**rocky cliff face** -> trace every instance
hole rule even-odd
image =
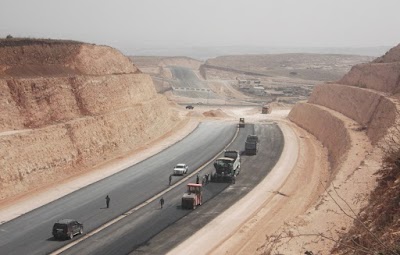
[[[77,42],[44,40],[2,40],[0,44],[0,179],[1,199],[24,192],[50,182],[54,182],[80,171],[84,171],[107,160],[125,153],[168,132],[179,118],[170,108],[167,99],[157,94],[149,76],[141,73],[130,60],[117,51],[109,47],[92,45]]]
[[[290,119],[320,139],[330,152],[332,165],[335,167],[346,150],[340,148],[349,148],[350,144],[344,139],[340,139],[347,137],[346,128],[341,128],[337,129],[337,124],[332,126],[330,121],[326,122],[326,117],[320,116],[324,108],[331,113],[332,118],[335,118],[335,114],[339,113],[355,121],[360,125],[357,129],[365,130],[372,144],[377,144],[388,132],[395,124],[399,117],[398,114],[399,106],[397,96],[400,91],[400,45],[391,50],[385,55],[367,64],[362,64],[354,66],[343,78],[336,83],[323,84],[315,87],[307,103],[298,104],[293,109],[289,115]],[[313,120],[309,122],[309,118],[305,118],[299,113],[304,113],[308,116],[312,116]],[[342,130],[339,135],[337,130]]]
[[[316,252],[337,247],[328,254],[367,254],[378,253],[392,249],[395,254],[394,244],[398,245],[399,222],[398,217],[398,202],[399,178],[397,161],[392,162],[386,158],[391,153],[382,153],[382,148],[389,148],[390,141],[398,146],[388,151],[393,153],[393,160],[398,160],[400,108],[400,44],[383,56],[369,63],[355,66],[340,80],[336,84],[332,83],[316,86],[307,103],[297,104],[289,114],[289,119],[309,132],[319,139],[328,150],[332,174],[330,186],[326,185],[327,190],[322,197],[330,193],[329,198],[321,199],[311,222],[319,222],[318,233],[328,234],[335,242],[324,242],[325,238],[321,238],[320,245],[305,236],[298,244],[308,243],[308,248]],[[346,235],[346,227],[339,229],[339,224],[355,224]],[[329,207],[329,201],[334,200],[332,194],[338,195],[333,203],[334,207]],[[338,213],[331,208],[339,208],[340,202],[344,202]],[[311,229],[306,226],[300,231],[305,233]],[[352,213],[345,213],[344,208],[350,208]],[[365,197],[363,202],[359,197]]]

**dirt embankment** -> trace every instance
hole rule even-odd
[[[150,77],[140,72],[129,59],[110,47],[85,44],[84,43],[46,40],[14,40],[0,43],[0,188],[1,192],[0,199],[4,199],[60,180],[82,171],[87,171],[92,167],[112,158],[123,154],[161,136],[173,128],[179,118],[171,108],[166,98],[157,94]]]
[[[322,108],[326,108],[342,114],[355,121],[360,125],[359,130],[365,130],[368,137],[372,144],[377,144],[387,133],[390,128],[395,124],[398,117],[398,102],[396,99],[396,94],[399,90],[400,86],[400,73],[399,71],[400,57],[397,59],[391,55],[398,56],[395,53],[399,51],[400,45],[391,50],[384,56],[368,64],[355,65],[337,84],[324,84],[315,87],[307,103],[297,104],[289,115],[289,117],[292,121],[304,128],[317,137],[329,150],[332,153],[340,147],[346,147],[347,141],[338,141],[338,137],[346,137],[346,129],[338,131],[338,125],[331,125],[334,121],[327,121],[327,118],[320,117]],[[330,142],[323,142],[329,137],[337,137]],[[390,59],[390,63],[382,62],[386,59]],[[301,114],[306,114],[310,117],[305,117]],[[333,112],[332,118],[336,119]],[[338,161],[337,157],[334,161]]]
[[[390,51],[384,56],[368,64],[357,65],[336,84],[326,84],[315,87],[312,94],[307,103],[297,104],[289,114],[289,119],[315,136],[328,149],[332,175],[330,187],[326,187],[328,193],[324,194],[316,207],[309,210],[306,216],[302,217],[303,225],[297,229],[292,224],[287,232],[292,236],[292,241],[285,244],[280,243],[277,250],[284,253],[300,251],[304,252],[306,246],[312,251],[324,254],[337,243],[339,234],[347,230],[353,219],[345,214],[349,207],[356,213],[364,206],[370,193],[376,184],[374,173],[380,168],[380,151],[378,146],[390,133],[399,120],[399,103],[397,99],[400,86],[400,75],[399,68],[400,60],[400,45]],[[313,219],[309,223],[304,225],[305,219]],[[336,201],[330,194],[337,194]],[[319,222],[317,228],[315,222]],[[353,215],[351,211],[347,214]],[[303,235],[297,233],[308,233]],[[303,247],[298,245],[303,243]],[[317,229],[317,233],[313,232]]]

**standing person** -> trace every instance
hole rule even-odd
[[[196,184],[199,184],[199,175],[197,175],[196,180]]]
[[[172,178],[172,174],[170,175],[169,176],[169,187],[171,184]]]
[[[106,199],[106,204],[107,208],[109,208],[110,202],[110,197],[107,195],[105,199]]]
[[[164,203],[164,199],[165,198],[161,197],[160,202],[160,207],[162,210]]]

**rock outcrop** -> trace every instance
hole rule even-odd
[[[149,76],[141,73],[130,60],[116,50],[106,46],[98,46],[78,42],[47,40],[20,40],[8,39],[0,41],[0,185],[2,199],[66,178],[78,172],[85,171],[107,160],[124,154],[144,144],[161,136],[172,129],[179,117],[171,109],[166,98],[156,93],[154,86]]]
[[[322,199],[314,209],[310,209],[308,213],[314,210],[313,218],[309,217],[310,222],[318,222],[322,229],[315,230],[322,235],[328,234],[333,242],[324,242],[321,237],[320,245],[304,236],[288,249],[299,249],[298,244],[308,243],[308,248],[318,253],[324,252],[316,249],[331,249],[335,244],[340,247],[342,241],[337,233],[344,232],[347,227],[337,228],[337,223],[352,225],[352,219],[358,218],[354,222],[360,225],[360,220],[380,218],[385,212],[380,209],[391,207],[383,204],[382,199],[376,197],[368,203],[376,207],[363,212],[364,218],[357,215],[365,205],[372,190],[376,184],[375,175],[382,166],[381,149],[388,145],[388,138],[399,137],[400,106],[399,102],[400,84],[400,44],[383,56],[369,63],[354,66],[343,78],[336,83],[323,84],[315,87],[307,103],[301,103],[296,105],[289,114],[289,119],[315,136],[328,150],[331,172],[331,185],[325,184],[326,192],[321,195]],[[354,241],[363,239],[354,228],[348,236],[348,248],[343,246],[341,250],[349,249],[351,254],[358,254],[350,246],[362,247],[369,251],[366,247],[374,246],[371,242],[366,242],[367,238],[362,241]],[[366,227],[371,232],[364,234],[370,238],[372,232],[375,236],[381,236],[385,243],[390,240],[386,237],[399,230],[394,228],[388,228],[380,232],[371,227]],[[332,210],[327,203],[333,200],[332,204],[340,208],[339,212],[332,213],[330,219],[328,215]],[[390,190],[388,183],[396,183],[391,175],[388,182],[380,185]],[[389,227],[395,225],[395,218],[390,216],[392,221],[387,221]],[[364,230],[365,226],[370,226],[371,221],[365,221],[360,229]],[[311,227],[304,225],[300,232],[308,232]],[[346,254],[336,251],[331,251],[332,254]],[[375,195],[384,193],[381,188]],[[346,213],[347,208],[351,208],[351,213]],[[365,197],[363,201],[359,201],[359,197]],[[375,214],[369,213],[375,210],[379,212]],[[332,194],[338,195],[335,201]],[[392,216],[395,210],[389,210]],[[342,199],[345,194],[348,200]],[[352,186],[357,182],[356,189]],[[286,248],[281,246],[281,252]],[[390,202],[392,198],[385,199]],[[341,208],[339,203],[344,203]]]
[[[346,129],[341,128],[337,129],[337,124],[329,125],[336,122],[326,121],[327,117],[314,117],[320,115],[321,109],[327,108],[336,112],[344,115],[358,123],[360,130],[366,130],[368,136],[372,144],[377,144],[388,132],[395,124],[398,118],[398,111],[399,107],[395,96],[400,92],[400,45],[391,50],[384,56],[371,62],[372,63],[356,65],[340,80],[336,84],[330,83],[319,85],[315,87],[307,103],[303,103],[297,104],[289,114],[289,119],[305,129],[317,137],[327,147],[331,154],[332,162],[332,166],[337,166],[346,149],[351,145],[346,144]],[[313,120],[309,122],[309,118],[304,118],[300,113],[304,112],[309,116],[313,116]],[[333,113],[331,118],[335,118]],[[338,130],[342,130],[340,135]]]

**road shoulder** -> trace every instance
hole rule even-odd
[[[256,214],[261,209],[260,205],[264,206],[278,194],[273,191],[278,191],[286,180],[291,171],[297,162],[299,143],[297,136],[289,126],[282,121],[279,125],[285,137],[285,145],[280,159],[267,177],[256,187],[243,198],[232,206],[227,210],[167,254],[221,254],[226,252],[226,248],[222,248],[223,244],[233,243],[228,240],[235,237],[240,228]]]

